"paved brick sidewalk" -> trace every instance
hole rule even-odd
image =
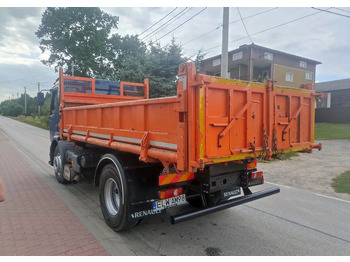
[[[0,256],[24,255],[28,256],[35,255],[79,255],[84,256],[97,255],[101,256],[109,254],[73,213],[69,209],[51,189],[35,172],[31,167],[19,154],[15,149],[13,145],[4,134],[0,133],[0,176],[6,188],[6,201],[0,203]]]

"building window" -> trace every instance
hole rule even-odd
[[[221,59],[220,58],[218,59],[213,60],[213,66],[219,66],[221,63]]]
[[[237,60],[242,59],[243,55],[242,51],[239,52],[235,53],[234,53],[232,57],[233,62],[234,61]]]
[[[300,61],[300,67],[305,68],[307,67],[307,62],[303,61]]]
[[[272,61],[273,59],[273,54],[268,52],[265,52],[264,55],[264,59]]]
[[[286,76],[286,81],[289,82],[293,82],[293,73],[288,73],[287,71]]]
[[[331,93],[329,93],[331,92],[327,93],[327,100],[326,98],[327,103],[326,107],[329,108],[331,107]]]
[[[313,80],[313,73],[311,72],[305,72],[305,79],[308,80]]]

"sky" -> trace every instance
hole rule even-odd
[[[350,78],[350,3],[341,0],[337,1],[338,6],[334,7],[334,3],[327,1],[307,1],[310,6],[306,6],[301,0],[282,7],[280,1],[264,1],[264,7],[258,2],[245,1],[243,6],[242,2],[230,1],[208,1],[216,5],[204,7],[204,1],[191,1],[191,6],[185,1],[167,2],[147,1],[148,6],[138,7],[140,2],[132,1],[118,1],[106,2],[102,0],[99,7],[105,12],[119,17],[118,28],[112,32],[121,35],[133,35],[138,34],[141,40],[147,42],[151,40],[160,42],[161,46],[168,45],[173,36],[182,47],[185,57],[194,57],[201,48],[206,55],[205,59],[221,53],[222,24],[223,6],[229,6],[229,50],[233,50],[244,44],[254,44],[318,61],[322,63],[316,67],[316,82],[319,82]],[[28,6],[28,2],[14,0],[10,2],[3,1],[0,5],[0,102],[9,99],[16,98],[22,94],[26,88],[28,94],[35,97],[39,86],[40,90],[50,89],[58,75],[54,68],[46,66],[40,61],[45,58],[39,47],[39,40],[35,34],[41,22],[42,15],[46,8],[46,1],[37,1],[35,7]],[[62,0],[59,6],[85,6],[84,2]]]

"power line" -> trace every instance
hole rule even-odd
[[[350,11],[349,10],[341,9],[343,8],[332,7],[335,9],[346,12],[350,13]]]
[[[43,74],[37,74],[35,75],[23,78],[12,80],[8,81],[0,82],[1,84],[14,82],[24,80],[35,77]]]
[[[167,21],[162,25],[154,30],[150,33],[141,39],[142,40],[146,39],[144,38],[149,38],[153,36],[155,33],[156,32],[161,30],[165,28],[162,27],[167,27],[169,24],[170,23],[170,24],[174,22],[175,21],[171,22],[171,21],[177,17],[181,14],[186,10],[189,8],[187,7],[185,8],[177,14]]]
[[[160,22],[172,13],[178,8],[176,6],[173,10],[166,15],[151,26],[141,33],[138,35],[140,36],[146,32],[154,26]]]
[[[262,14],[269,12],[273,10],[278,9],[278,7],[275,7],[270,9],[257,13],[254,14],[243,18],[244,19],[248,19],[256,16]],[[228,24],[230,24],[241,21],[240,19],[232,21]]]
[[[206,9],[208,8],[206,7],[204,8],[200,11],[198,12],[193,16],[178,26],[169,32],[158,39],[159,40],[166,36],[180,27],[192,19],[197,16],[201,13]]]
[[[312,9],[319,10],[323,12],[325,12],[337,15],[344,17],[350,18],[350,16],[341,14],[334,12],[328,11],[328,9],[323,9],[312,7]]]
[[[212,32],[217,30],[218,29],[222,26],[221,22],[216,28],[208,32],[201,35],[196,38],[189,41],[181,45],[183,46],[200,38],[211,33]]]
[[[183,13],[174,20],[168,24],[160,30],[157,31],[159,32],[156,32],[147,39],[149,39],[154,36],[158,33],[166,28],[170,25],[172,24],[187,13],[193,8],[191,7]]]
[[[222,25],[222,23],[220,23],[217,27],[197,37],[181,45],[184,46],[189,43],[194,41],[204,36],[209,34],[214,31],[218,30]],[[278,8],[279,7],[274,7],[276,8],[273,8],[257,13],[254,14],[243,18],[244,19],[248,19],[255,16],[265,13],[269,12]],[[228,23],[230,24],[241,21],[239,18],[238,20],[235,20]]]
[[[241,19],[242,23],[249,38],[251,42],[252,44],[253,42],[250,35],[249,34],[247,29],[243,20],[240,12],[238,6],[237,8],[238,12]]]
[[[252,34],[250,35],[252,36],[269,31],[276,28],[286,25],[290,23],[292,23],[306,18],[320,13],[324,11],[319,11],[302,17],[297,18],[281,24],[268,28]],[[249,37],[247,36],[228,42],[230,43],[241,40]],[[204,50],[204,52],[221,46],[222,45],[217,45],[219,46],[212,47]],[[332,9],[330,8],[326,9],[324,10],[327,10]]]

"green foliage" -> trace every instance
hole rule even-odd
[[[342,139],[350,139],[350,124],[342,124],[326,123],[324,124],[317,124],[315,127],[315,139],[331,140]]]
[[[48,130],[49,130],[49,120],[48,116],[43,116],[39,118],[38,116],[33,117],[31,116],[27,116],[22,115],[12,118],[14,119],[21,122],[34,126]]]
[[[346,171],[335,178],[333,178],[332,186],[337,193],[345,193],[350,194],[350,171]]]
[[[3,101],[0,105],[0,113],[6,116],[16,117],[25,113],[25,97],[23,93],[20,98],[16,99],[7,100]],[[27,115],[33,117],[31,118],[35,118],[38,114],[38,110],[37,99],[36,97],[32,98],[28,94],[26,95],[27,99]],[[51,94],[47,93],[45,97],[45,103],[43,107],[41,107],[41,115],[45,115],[48,116],[49,112],[50,102],[51,98]]]
[[[70,74],[73,61],[75,75],[114,80],[134,82],[143,82],[145,78],[149,78],[150,88],[150,97],[156,97],[176,95],[177,72],[179,64],[189,61],[182,53],[182,48],[173,38],[170,44],[162,48],[159,43],[151,42],[147,45],[139,39],[137,35],[131,35],[121,36],[117,34],[110,35],[111,29],[117,28],[118,18],[103,12],[98,8],[47,8],[43,14],[41,24],[36,33],[39,39],[42,52],[50,52],[50,59],[41,61],[46,65],[64,66],[66,73]],[[204,56],[200,50],[195,60],[197,67]]]
[[[1,103],[0,108],[1,113],[6,116],[17,116],[23,113],[24,111],[24,107],[19,104],[18,101],[14,100],[6,100]]]
[[[48,116],[49,114],[51,99],[51,95],[52,97],[51,93],[47,92],[45,96],[44,105],[40,108],[40,112],[42,116]]]
[[[122,54],[116,58],[114,65],[117,69],[114,78],[122,81],[143,82],[143,78],[149,78],[150,84],[150,97],[159,97],[176,95],[176,85],[178,68],[179,64],[186,62],[188,60],[183,55],[181,46],[177,45],[174,38],[173,38],[170,44],[162,48],[159,43],[150,42],[148,48],[134,36],[127,36],[124,38],[120,38],[121,43],[126,40],[131,45],[120,45],[121,49],[118,51]],[[129,52],[126,50],[129,46],[133,46],[133,52]]]
[[[203,49],[199,49],[201,50],[198,50],[198,52],[194,61],[196,68],[198,74],[200,70],[201,65],[200,67],[201,62],[204,58],[206,54],[207,53],[203,53]]]
[[[264,163],[268,163],[281,160],[289,160],[293,158],[294,157],[299,156],[299,153],[297,152],[289,152],[279,155],[275,156],[277,157],[270,159],[272,160],[266,161],[268,160],[259,160],[259,162]]]
[[[114,55],[109,44],[109,35],[112,28],[117,28],[118,17],[112,16],[100,10],[99,8],[91,7],[68,8],[62,7],[56,8],[50,7],[45,10],[42,17],[41,24],[35,34],[40,40],[40,47],[43,53],[46,51],[50,51],[50,57],[46,60],[41,61],[46,65],[53,65],[67,68],[66,71],[71,72],[71,66],[74,62],[74,74],[77,76],[88,76],[93,77],[97,75],[103,75],[108,69],[108,60],[112,59]]]

